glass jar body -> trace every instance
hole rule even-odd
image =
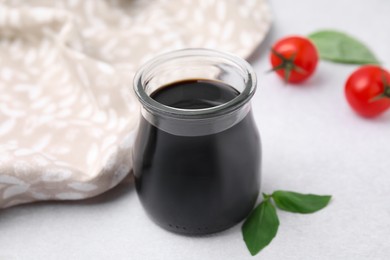
[[[161,226],[174,232],[193,234],[204,234],[216,232],[226,229],[239,222],[248,215],[255,203],[259,192],[260,164],[260,153],[259,136],[250,111],[240,122],[224,131],[215,134],[199,136],[180,136],[171,134],[159,129],[141,118],[139,134],[134,149],[134,169],[136,188],[141,202],[151,218]]]

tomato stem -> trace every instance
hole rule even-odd
[[[380,94],[376,96],[369,100],[370,102],[374,102],[380,100],[384,98],[389,98],[390,100],[390,85],[386,78],[384,70],[381,70],[381,76],[384,88],[383,92]]]
[[[384,87],[384,92],[383,90],[384,97],[389,98],[390,98],[390,85],[386,78],[384,70],[381,70],[381,74],[382,80]]]
[[[296,57],[297,54],[295,53],[288,58],[287,58],[280,53],[275,50],[276,49],[271,48],[271,52],[281,60],[281,64],[278,65],[272,68],[270,71],[273,71],[284,70],[284,79],[285,83],[288,83],[292,71],[295,71],[301,74],[307,74],[307,71],[305,70],[301,67],[295,64],[294,61]]]

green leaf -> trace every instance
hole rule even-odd
[[[255,255],[268,245],[276,235],[279,226],[279,222],[275,207],[272,204],[269,199],[266,199],[254,209],[248,217],[242,227],[243,237],[247,247],[252,255]]]
[[[321,59],[327,60],[339,63],[356,64],[378,64],[380,63],[375,56],[364,44],[360,42],[356,39],[349,35],[345,34],[341,32],[329,30],[324,30],[313,33],[308,36],[313,42],[317,48],[319,52]]]
[[[296,213],[312,213],[317,211],[327,206],[332,196],[326,195],[302,194],[294,192],[288,191],[282,191],[281,190],[273,192],[272,197],[277,207],[283,210]]]

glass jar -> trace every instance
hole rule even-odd
[[[256,76],[252,68],[245,60],[227,53],[205,49],[184,49],[159,56],[146,63],[137,73],[134,79],[134,90],[142,106],[139,130],[134,147],[133,154],[134,173],[136,189],[141,202],[148,215],[160,226],[173,232],[193,235],[214,233],[229,228],[242,220],[250,213],[258,197],[260,182],[260,141],[257,129],[252,116],[250,101],[256,89]],[[195,84],[193,94],[211,102],[225,93],[234,91],[236,95],[231,99],[213,106],[197,108],[176,107],[161,103],[153,95],[170,88],[173,83],[180,86],[184,81],[214,83],[219,86],[221,92],[211,95],[215,89],[213,83],[202,89]],[[171,96],[177,98],[188,89],[184,86],[181,90],[173,91]],[[169,98],[170,93],[166,92]]]

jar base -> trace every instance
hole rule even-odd
[[[163,224],[157,221],[152,218],[149,219],[151,219],[153,223],[167,231],[180,235],[187,236],[206,236],[225,231],[233,227],[242,221],[244,218],[239,221],[235,223],[231,223],[227,225],[223,225],[210,228],[208,227],[202,227],[188,228],[183,226],[179,226],[174,224]]]

